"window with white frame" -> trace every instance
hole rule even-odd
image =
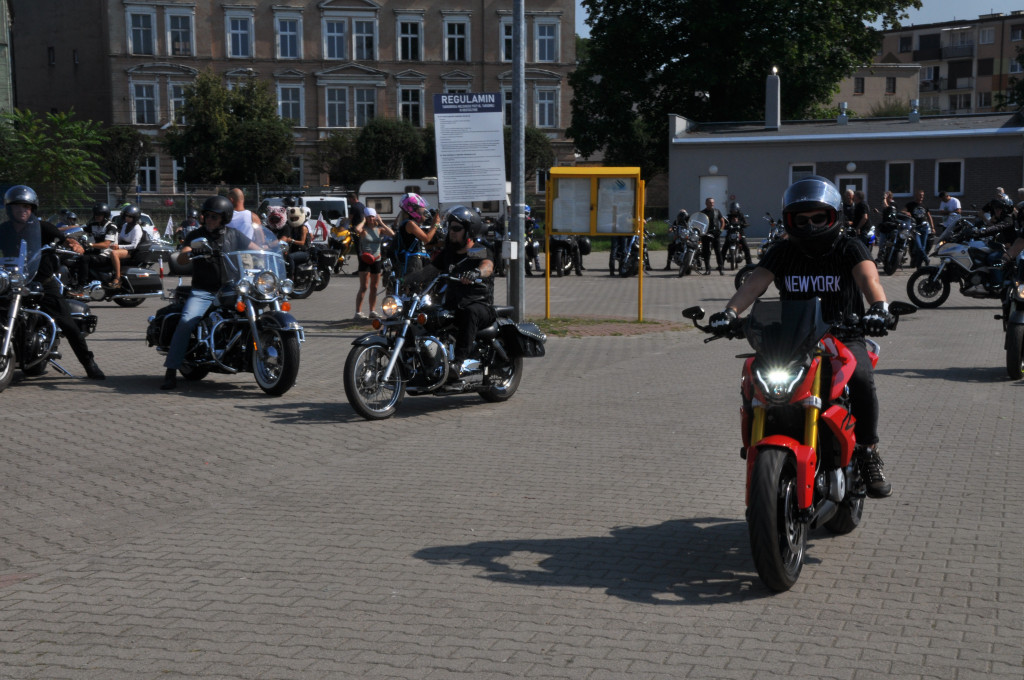
[[[549,21],[538,21],[535,25],[535,62],[556,62],[558,59],[558,23]]]
[[[134,83],[132,87],[133,98],[134,118],[135,124],[155,124],[157,120],[156,95],[156,85],[152,83]]]
[[[346,45],[347,23],[347,19],[343,18],[325,18],[323,24],[324,46],[324,54],[326,59],[339,60],[346,59],[347,55]]]
[[[420,61],[422,58],[422,18],[407,18],[399,21],[399,51],[398,58],[402,61]]]
[[[509,88],[502,88],[503,106],[503,118],[504,116],[503,124],[507,126],[512,126],[512,121],[513,91]]]
[[[939,76],[939,67],[935,66],[921,66],[921,81],[931,81],[936,80]]]
[[[158,160],[156,156],[148,156],[141,159],[138,174],[138,190],[143,193],[156,192],[158,189]]]
[[[251,11],[227,10],[225,16],[227,57],[232,58],[249,58],[253,56],[253,16]]]
[[[790,184],[815,174],[815,164],[792,164],[790,167]]]
[[[896,77],[885,77],[885,94],[896,94]]]
[[[155,9],[133,8],[128,14],[129,42],[129,53],[135,55],[155,55],[155,36],[156,14]]]
[[[865,77],[854,77],[854,95],[863,95],[865,91]]]
[[[1018,74],[1024,72],[1024,66],[1016,59],[1012,59],[1009,64],[1009,73],[1014,74]]]
[[[453,17],[444,19],[445,49],[445,61],[453,61],[464,62],[469,60],[469,21],[464,17]]]
[[[500,58],[502,62],[511,62],[513,58],[514,47],[513,38],[513,25],[511,19],[501,19],[499,30],[500,47],[501,51]]]
[[[326,110],[326,127],[348,127],[347,87],[328,87],[325,92]]]
[[[353,37],[355,53],[354,58],[356,60],[371,61],[376,60],[376,22],[371,20],[355,20],[353,23]]]
[[[177,193],[181,192],[185,185],[184,175],[185,165],[176,159],[172,159],[172,192]]]
[[[538,128],[547,128],[558,127],[558,91],[555,89],[539,89],[536,91],[535,114],[535,123]]]
[[[178,124],[185,124],[184,110],[185,102],[185,90],[188,84],[171,82],[168,86],[168,98],[170,109],[171,119]]]
[[[922,112],[937,112],[940,108],[940,97],[937,95],[932,95],[930,96],[921,96],[919,104],[919,110]]]
[[[302,156],[293,156],[289,158],[291,165],[291,175],[288,179],[288,184],[297,185],[304,185],[303,177]]]
[[[980,108],[990,108],[992,105],[992,92],[978,92],[977,95],[977,106]]]
[[[913,36],[900,36],[898,42],[898,51],[901,53],[913,52]]]
[[[891,161],[886,163],[886,188],[896,196],[910,196],[913,191],[913,163],[909,161]]]
[[[291,121],[296,126],[303,126],[303,89],[301,83],[278,83],[277,87],[278,95],[278,114],[280,118]]]
[[[994,44],[994,27],[989,27],[987,28],[980,28],[979,33],[978,44]]]
[[[191,13],[183,13],[179,10],[173,10],[168,9],[166,14],[168,54],[172,56],[191,56],[195,55],[193,25],[193,17]]]
[[[936,161],[936,180],[935,193],[938,194],[944,191],[953,194],[962,194],[963,190],[963,179],[964,161],[959,160],[942,160]]]
[[[971,100],[972,98],[970,93],[963,93],[959,94],[949,95],[950,111],[969,111],[971,108]]]
[[[418,86],[414,87],[399,87],[399,115],[400,119],[409,121],[414,127],[422,127],[422,88]]]
[[[354,102],[355,124],[358,127],[365,127],[376,115],[376,99],[377,95],[376,88],[354,88]]]
[[[302,31],[301,16],[284,13],[275,15],[277,59],[298,59],[302,57]]]
[[[1010,34],[1011,32],[1011,41],[1015,42],[1020,41],[1024,38],[1024,25],[1018,23],[1018,25],[1011,26]]]

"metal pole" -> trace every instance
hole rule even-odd
[[[514,318],[518,323],[524,319],[525,297],[525,241],[524,234],[525,210],[525,61],[525,0],[513,0],[513,73],[511,143],[511,176],[512,192],[511,239],[517,251],[517,258],[510,261],[508,285],[508,304],[514,308]]]

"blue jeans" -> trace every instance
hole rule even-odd
[[[182,316],[174,332],[164,364],[165,368],[172,369],[178,369],[183,362],[191,333],[198,326],[206,312],[217,301],[217,294],[212,291],[193,289],[183,308]]]
[[[915,228],[913,242],[915,247],[914,249],[917,256],[917,261],[925,266],[928,266],[930,262],[928,256],[927,245],[929,234],[927,231],[917,230]]]

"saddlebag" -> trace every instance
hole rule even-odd
[[[499,320],[499,330],[501,339],[511,357],[541,357],[545,355],[544,343],[546,342],[546,336],[535,324],[527,322],[517,324],[513,322],[501,323]]]
[[[164,348],[169,347],[172,338],[183,311],[183,304],[172,304],[159,309],[152,318],[147,329],[147,342],[149,346],[155,346]]]

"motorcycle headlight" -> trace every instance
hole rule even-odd
[[[236,292],[240,295],[248,295],[251,290],[251,286],[249,281],[243,280],[236,285]]]
[[[394,296],[387,296],[382,303],[382,311],[385,317],[388,318],[401,314],[403,310],[403,305],[400,299]]]
[[[286,278],[281,282],[280,287],[281,293],[285,295],[291,295],[294,289],[294,284],[292,280]]]
[[[258,292],[266,297],[274,294],[278,285],[278,280],[275,274],[269,271],[262,271],[254,278],[254,283]]]
[[[759,369],[755,370],[755,375],[767,398],[772,401],[778,402],[787,400],[797,385],[803,379],[805,367],[789,367],[782,368],[770,368],[763,371]]]
[[[909,238],[909,230],[907,229],[902,229],[899,233],[899,237],[902,239],[906,239]]]
[[[8,273],[5,271],[0,270],[0,294],[6,292],[10,286],[10,279]]]
[[[1012,289],[1013,298],[1018,301],[1024,301],[1024,283],[1017,283]]]

